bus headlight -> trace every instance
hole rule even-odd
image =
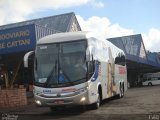
[[[41,105],[41,101],[37,100],[35,100],[35,101],[37,105]]]
[[[80,100],[80,102],[85,102],[86,101],[86,97],[82,97]]]

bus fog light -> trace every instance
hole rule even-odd
[[[36,104],[41,105],[41,101],[37,100],[35,100]]]
[[[80,101],[81,102],[82,102],[86,101],[86,97],[82,97]]]

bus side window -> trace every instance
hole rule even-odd
[[[157,80],[159,79],[155,77],[153,80]]]
[[[143,82],[147,81],[147,78],[143,78]]]
[[[91,55],[91,60],[87,62],[88,72],[90,78],[93,74],[95,70],[95,60],[93,59],[93,55]]]
[[[118,54],[115,59],[115,64],[121,65],[125,66],[125,57],[123,53],[118,53]]]

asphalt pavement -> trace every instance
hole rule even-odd
[[[4,120],[29,120],[33,119],[38,120],[51,120],[55,119],[62,120],[160,120],[160,86],[148,86],[144,87],[141,87],[128,89],[123,98],[119,99],[116,98],[116,97],[105,100],[101,106],[98,110],[92,110],[91,107],[85,107],[79,106],[66,108],[62,108],[56,111],[52,111],[47,107],[37,107],[34,102],[34,98],[29,98],[28,101],[28,105],[26,106],[10,108],[0,108],[1,119]]]

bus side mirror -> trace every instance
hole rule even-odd
[[[92,57],[92,68],[94,73],[95,67],[95,61],[93,57],[93,54]]]
[[[33,56],[34,56],[35,51],[34,53],[34,51],[29,51],[31,52],[27,52],[24,56],[24,67],[27,68],[29,67],[29,57]],[[34,58],[35,57],[33,57],[33,58]]]

